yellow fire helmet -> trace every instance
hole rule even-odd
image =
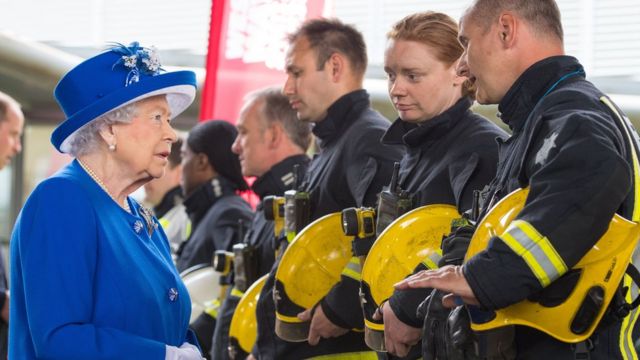
[[[251,352],[257,337],[257,326],[256,311],[257,305],[261,291],[264,286],[269,274],[263,276],[253,283],[242,296],[235,310],[230,324],[229,335],[229,354],[231,359],[245,359]]]
[[[427,205],[413,210],[404,214],[389,225],[380,235],[372,247],[367,257],[362,270],[361,293],[361,301],[365,316],[365,341],[370,348],[377,351],[386,351],[384,344],[384,326],[381,321],[373,320],[372,316],[378,307],[393,294],[393,285],[412,273],[415,268],[422,262],[430,269],[437,268],[437,263],[441,256],[441,239],[450,232],[452,219],[461,218],[455,207],[450,205]]]
[[[487,330],[509,325],[522,325],[535,328],[563,342],[572,343],[583,341],[591,336],[605,312],[630,263],[632,254],[640,235],[640,225],[615,214],[607,231],[584,257],[568,272],[545,289],[549,288],[563,279],[570,279],[565,283],[573,285],[564,292],[566,296],[560,299],[545,300],[543,295],[536,299],[531,298],[505,308],[489,313],[482,323],[472,322],[472,329],[476,331]],[[468,259],[487,247],[491,237],[502,235],[524,206],[528,193],[528,189],[518,189],[499,201],[480,222],[473,236],[465,259]],[[472,315],[473,321],[479,321]]]
[[[341,213],[337,212],[321,217],[304,228],[293,240],[284,253],[276,273],[274,296],[276,311],[275,333],[284,340],[292,342],[301,342],[307,340],[310,322],[303,322],[297,318],[297,314],[316,305],[341,278],[341,273],[352,257],[351,243],[353,236],[345,236],[341,224]]]

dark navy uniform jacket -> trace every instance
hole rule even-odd
[[[505,139],[507,134],[493,123],[470,110],[472,100],[465,97],[441,114],[420,125],[405,122],[400,119],[395,121],[382,140],[384,144],[401,144],[407,149],[400,166],[400,186],[413,195],[413,205],[417,207],[433,204],[446,204],[455,206],[460,214],[472,208],[474,190],[481,190],[495,177],[498,155],[497,139]],[[413,290],[395,291],[389,303],[398,319],[411,326],[421,329],[423,319],[416,317],[416,308],[430,293],[432,289],[411,289]],[[413,347],[416,353],[408,357],[415,358],[422,356],[420,352],[421,347],[417,345]]]
[[[274,223],[265,219],[262,200],[267,196],[272,195],[282,196],[285,191],[293,187],[295,178],[293,171],[294,164],[301,166],[304,172],[310,159],[305,155],[296,155],[287,158],[276,164],[267,172],[255,180],[251,189],[260,197],[261,201],[257,206],[253,220],[245,237],[245,242],[254,247],[257,252],[258,277],[268,274],[275,262],[277,245],[274,230]],[[219,311],[214,334],[211,358],[218,360],[229,359],[228,349],[229,329],[232,317],[240,299],[234,292],[230,292],[224,301]],[[269,314],[258,313],[257,316],[276,316],[273,312]]]
[[[183,202],[192,224],[192,231],[187,241],[183,243],[178,253],[176,264],[177,268],[181,272],[195,265],[211,263],[213,254],[217,250],[224,250],[231,251],[232,245],[240,241],[238,234],[238,221],[243,220],[245,230],[250,223],[253,216],[252,209],[246,201],[236,194],[230,182],[221,176],[217,176],[197,189]]]
[[[390,180],[394,162],[400,160],[402,151],[400,147],[382,145],[379,141],[390,125],[389,121],[370,108],[369,95],[363,90],[358,90],[342,97],[329,107],[327,117],[315,125],[313,132],[320,150],[310,164],[305,180],[306,185],[304,189],[309,192],[311,201],[311,221],[328,214],[341,211],[347,207],[375,206],[377,195]],[[259,318],[257,343],[253,352],[261,359],[299,359],[329,354],[363,351],[370,351],[364,342],[363,333],[351,331],[342,337],[321,340],[317,346],[311,346],[307,343],[288,343],[281,340],[274,333],[274,323],[266,323]],[[350,329],[363,327],[363,319],[358,297],[359,282],[343,276],[341,280],[320,303],[328,318],[337,325]],[[263,290],[258,306],[258,313],[275,312],[272,297]],[[273,279],[269,279],[264,289],[269,289]],[[275,277],[275,269],[270,276]]]
[[[582,66],[572,57],[558,56],[545,59],[533,65],[514,83],[499,105],[502,119],[513,130],[513,136],[500,144],[500,161],[496,178],[492,183],[486,203],[494,203],[515,189],[528,186],[530,191],[524,208],[503,234],[492,239],[487,249],[472,258],[463,267],[464,275],[481,305],[488,309],[500,309],[534,295],[574,266],[605,232],[614,213],[636,220],[638,213],[634,198],[638,185],[633,180],[632,153],[637,152],[636,141],[624,133],[632,127],[619,117],[601,101],[603,94],[586,80]],[[570,345],[556,340],[531,328],[516,327],[516,342],[519,359],[573,359],[574,355]],[[610,359],[635,358],[631,335],[627,336],[637,318],[637,308],[624,322],[600,331],[594,340],[595,347],[590,359]],[[512,249],[514,241],[530,241],[533,245],[521,256]],[[541,257],[538,251],[541,246],[552,249]],[[538,265],[543,271],[531,270]]]

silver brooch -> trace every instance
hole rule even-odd
[[[157,228],[157,224],[154,222],[153,215],[152,211],[148,208],[143,206],[140,206],[139,211],[145,221],[147,225],[147,231],[149,236],[151,236],[156,228]]]
[[[170,288],[168,292],[169,301],[174,302],[177,300],[179,294],[178,293],[177,289],[173,288]]]
[[[133,228],[135,232],[139,234],[143,227],[144,226],[140,220],[136,220],[134,224],[133,223]]]

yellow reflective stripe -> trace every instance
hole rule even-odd
[[[241,291],[235,287],[233,287],[231,291],[230,296],[232,296],[240,298],[243,296],[244,292]]]
[[[633,164],[633,173],[635,194],[634,195],[634,207],[631,221],[637,222],[640,221],[640,164],[636,150],[633,145],[635,142],[632,137],[624,119],[610,100],[610,99],[603,95],[600,99],[617,117],[621,124],[629,143]]]
[[[302,321],[298,318],[295,316],[287,316],[276,312],[276,318],[282,321],[289,323],[302,323]]]
[[[629,315],[622,320],[619,342],[619,349],[624,360],[638,360],[638,357],[632,335],[636,322],[640,313],[639,309],[637,307],[631,311]],[[638,294],[638,290],[629,276],[625,275],[623,278],[623,285],[630,289],[626,295],[626,300],[629,304]]]
[[[205,308],[204,311],[206,313],[210,316],[216,319],[218,315],[218,311],[221,305],[221,304],[220,300],[216,298],[216,299],[208,301],[204,303]]]
[[[548,239],[540,234],[532,225],[525,221],[521,220],[515,220],[510,225],[505,233],[500,237],[515,253],[523,258],[543,287],[548,286],[551,282],[567,272],[567,267],[563,260],[559,255]]]
[[[345,267],[342,272],[342,275],[349,277],[357,281],[361,281],[361,266],[358,257],[352,257],[349,262]]]
[[[188,239],[190,237],[192,230],[192,224],[190,220],[188,220],[185,227],[185,237],[183,238]]]
[[[165,229],[169,227],[170,222],[169,220],[165,218],[160,218],[162,219],[158,219],[159,222],[162,228]]]
[[[308,358],[306,359],[310,360],[330,360],[328,359],[337,360],[377,360],[378,358],[376,352],[370,351],[364,351],[362,352],[356,352],[336,354],[332,354],[314,357]]]
[[[429,269],[437,269],[438,267],[438,263],[442,257],[440,248],[437,251],[433,252],[427,256],[427,257],[422,260],[422,264],[424,265]]]
[[[364,321],[365,325],[367,328],[379,331],[384,331],[384,324],[381,324],[370,321],[365,318]]]

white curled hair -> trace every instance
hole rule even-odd
[[[136,113],[137,109],[136,102],[134,102],[106,113],[89,122],[78,130],[69,140],[69,150],[68,152],[71,156],[76,157],[92,153],[100,148],[100,144],[103,140],[100,136],[99,131],[104,127],[119,123],[131,123]]]

